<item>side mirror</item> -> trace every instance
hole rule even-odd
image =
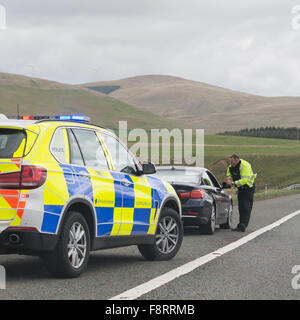
[[[143,174],[152,174],[156,173],[156,170],[155,165],[149,162],[144,162],[143,165]]]

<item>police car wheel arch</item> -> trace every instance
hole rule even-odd
[[[182,218],[181,205],[177,198],[176,197],[172,195],[168,195],[167,197],[163,199],[159,212],[157,214],[157,221],[159,221],[163,208],[170,207],[165,205],[169,202],[172,202],[176,204],[176,211],[175,209],[171,207],[171,209],[175,210],[181,219]],[[156,233],[158,225],[158,222],[156,225],[155,233]]]
[[[91,236],[91,244],[93,244],[95,235],[96,235],[96,213],[92,203],[91,203],[89,199],[83,198],[77,197],[79,196],[75,196],[71,198],[70,198],[66,204],[64,209],[63,210],[61,221],[59,223],[57,235],[60,235],[65,220],[72,211],[77,211],[83,215],[88,225],[90,234]],[[89,212],[86,211],[83,209],[88,207],[89,208]]]

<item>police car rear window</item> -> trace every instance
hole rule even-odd
[[[23,157],[26,140],[26,135],[24,131],[23,130],[9,129],[2,129],[4,128],[0,129],[0,158],[18,158]]]

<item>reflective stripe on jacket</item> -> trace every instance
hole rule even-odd
[[[248,185],[250,188],[253,187],[254,182],[257,176],[257,173],[253,173],[251,165],[246,161],[242,159],[239,160],[241,161],[239,169],[240,173],[240,179],[235,181],[234,183],[236,187],[240,187],[244,185]],[[229,165],[227,171],[227,177],[232,177],[231,173],[230,172],[231,165]]]

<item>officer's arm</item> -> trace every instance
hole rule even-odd
[[[228,186],[232,186],[233,181],[232,176],[229,169],[231,166],[229,166],[226,173],[227,178],[225,184]]]
[[[230,178],[231,176],[232,178],[232,176],[229,169],[230,169],[231,166],[228,166],[226,174],[226,176]]]
[[[251,178],[252,174],[252,169],[250,165],[245,165],[245,163],[241,169],[240,168],[240,173],[241,179],[236,181],[234,183],[236,187],[240,187],[248,183]]]

